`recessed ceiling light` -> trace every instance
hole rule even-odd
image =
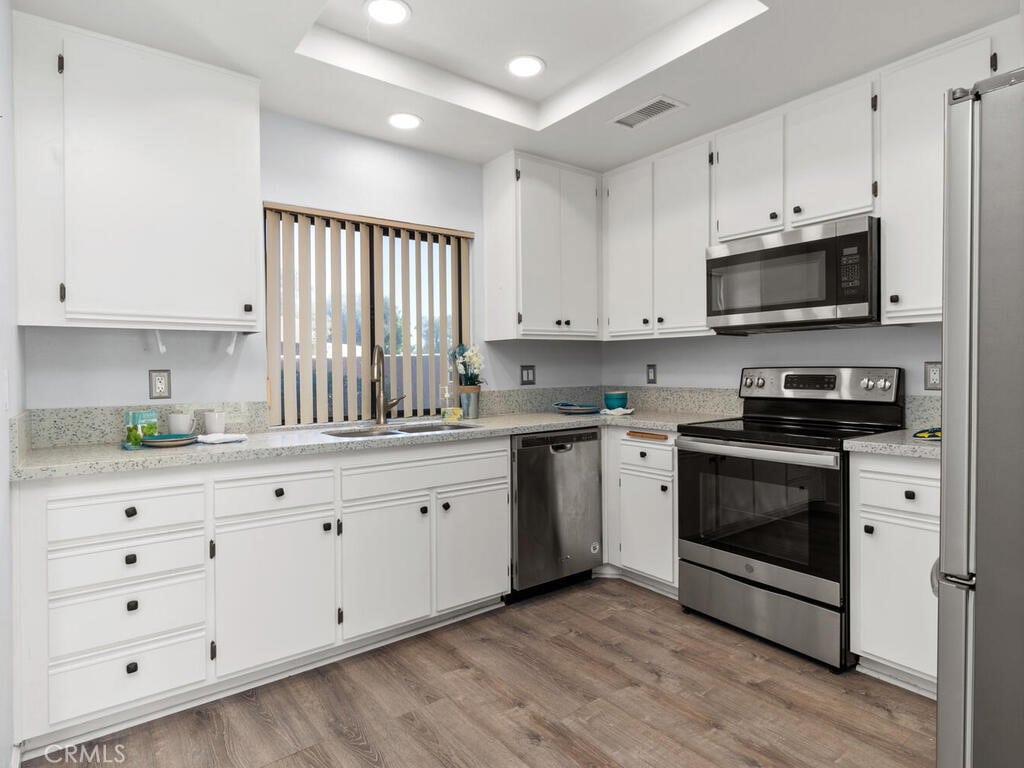
[[[416,115],[407,113],[396,113],[389,116],[389,122],[392,127],[403,130],[412,130],[417,128],[421,125],[422,121],[420,117]]]
[[[516,57],[509,61],[507,67],[509,72],[515,76],[523,78],[533,77],[541,73],[545,67],[545,62],[536,56],[528,55]]]
[[[376,22],[388,25],[394,25],[406,22],[411,15],[411,8],[401,0],[370,0],[366,7],[368,15]]]

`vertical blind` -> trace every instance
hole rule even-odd
[[[388,397],[407,396],[392,415],[405,416],[437,414],[441,404],[441,391],[453,378],[448,351],[469,338],[469,249],[472,233],[267,203],[265,209],[267,303],[268,398],[272,423],[284,425],[355,421],[372,417],[371,356],[374,345],[382,345],[385,357],[385,390]]]

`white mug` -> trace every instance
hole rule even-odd
[[[224,433],[225,427],[225,413],[222,411],[209,411],[204,414],[206,434],[219,434]]]
[[[185,435],[193,433],[195,425],[195,419],[192,413],[175,413],[168,416],[169,429],[171,434],[178,434]]]

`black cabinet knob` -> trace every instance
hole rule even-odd
[[[778,218],[778,213],[774,211],[771,211],[769,215],[770,220],[777,220]]]
[[[868,524],[869,525],[864,525],[863,531],[867,534],[873,534],[876,528],[872,525]]]
[[[647,452],[645,451],[640,451],[639,454],[640,458],[646,458],[647,456]]]
[[[900,301],[900,296],[897,294],[892,294],[889,298],[890,303],[894,304],[898,304]]]
[[[916,500],[916,492],[912,490],[905,490],[904,495],[905,499],[910,500]]]
[[[664,317],[659,316],[657,319],[657,321],[659,324],[663,324],[665,321]]]
[[[565,326],[567,327],[571,326],[571,320],[567,319],[565,321]]]
[[[662,492],[667,492],[668,490],[668,486],[666,485],[661,485],[660,488]]]
[[[253,305],[248,303],[246,305],[245,303],[243,308],[245,313],[251,313],[253,310]]]
[[[793,207],[793,213],[796,214],[801,214],[803,211],[802,207],[798,205]]]
[[[137,516],[138,512],[137,508],[134,506],[128,506],[124,511],[126,518],[133,518]]]
[[[133,612],[138,610],[139,606],[139,602],[136,600],[129,600],[126,605],[126,610],[129,612]]]
[[[563,321],[559,319],[555,321],[555,325],[560,327],[561,326]]]
[[[423,506],[421,507],[420,508],[420,513],[424,515],[428,514],[429,509],[427,506]]]
[[[125,555],[124,561],[126,565],[133,565],[137,563],[138,559],[136,554],[132,553]]]
[[[323,531],[328,532],[332,531],[333,526],[331,522],[326,522],[322,524],[323,530]]]
[[[126,674],[134,674],[139,671],[139,666],[137,662],[131,662],[126,665]]]
[[[442,509],[446,511],[450,510],[452,505],[448,502],[444,502],[442,505]]]
[[[277,498],[282,498],[285,494],[285,490],[282,488],[279,488],[275,489],[274,494]]]
[[[643,318],[642,320],[642,324],[644,325],[648,325],[651,323],[650,322],[649,318]]]

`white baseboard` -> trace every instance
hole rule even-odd
[[[673,584],[661,581],[630,570],[609,564],[605,564],[593,570],[593,577],[598,578],[612,578],[622,580],[676,600],[678,599],[678,588]]]
[[[856,669],[859,672],[933,700],[937,699],[936,682],[911,672],[862,655]]]

